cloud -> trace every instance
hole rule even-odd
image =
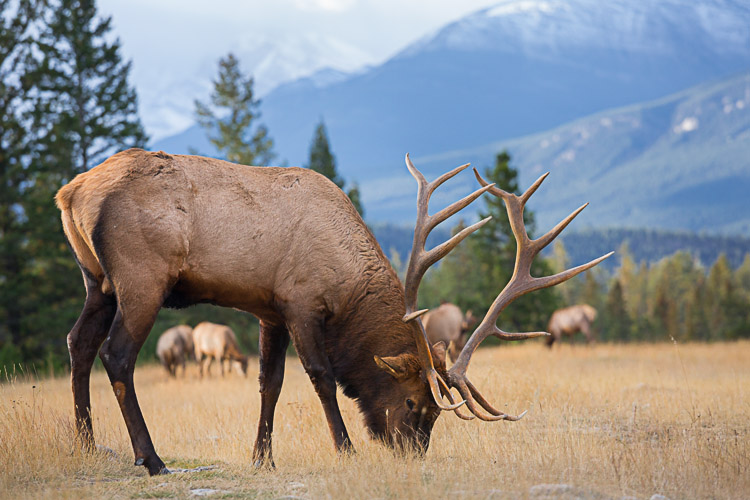
[[[318,10],[334,12],[343,12],[349,10],[355,4],[355,0],[294,0],[295,6],[301,10],[309,11]]]

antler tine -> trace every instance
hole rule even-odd
[[[444,394],[451,404],[452,405],[456,404],[450,389],[442,378],[438,376],[438,381],[440,385],[441,393]],[[472,420],[476,418],[473,414],[466,415],[460,408],[455,408],[455,413],[458,417],[464,420]],[[460,407],[466,401],[462,401],[458,406]]]
[[[470,166],[470,163],[466,163],[448,172],[443,174],[429,184],[430,188],[429,192],[430,196],[434,190],[448,180],[464,170]]]
[[[492,194],[503,199],[506,200],[512,195],[496,186],[490,189],[490,191]],[[474,166],[473,171],[479,183],[484,187],[485,187],[491,184],[485,181]]]
[[[508,415],[494,408],[481,394],[471,382],[467,378],[466,384],[470,392],[477,402],[488,412],[493,415],[498,416],[504,416],[503,420],[515,421],[519,420],[524,417],[528,410],[526,410],[517,416]]]
[[[453,236],[448,240],[437,246],[425,253],[424,263],[425,270],[449,253],[454,248],[464,239],[489,221],[492,217],[490,216],[470,226],[465,228]]]
[[[539,177],[526,191],[521,197],[521,201],[524,205],[528,200],[536,191],[542,183],[547,177],[551,172],[547,172]]]
[[[466,371],[472,355],[481,342],[491,335],[504,340],[519,340],[549,335],[545,332],[509,333],[500,330],[496,324],[499,314],[515,299],[529,292],[558,284],[596,265],[610,256],[612,252],[588,263],[551,276],[537,278],[531,277],[531,267],[534,257],[558,235],[587,205],[582,206],[567,217],[541,238],[534,240],[529,239],[523,219],[523,210],[526,202],[548,176],[547,172],[520,196],[495,187],[490,188],[491,193],[503,199],[517,245],[516,260],[513,273],[509,281],[497,297],[482,321],[472,334],[448,373],[448,381],[466,401],[467,408],[478,418],[489,421],[502,420],[517,420],[523,417],[524,413],[516,417],[501,412],[493,407],[470,382],[466,376]],[[490,186],[474,168],[475,177],[484,188]]]
[[[496,328],[492,335],[502,340],[511,341],[515,341],[522,340],[544,336],[550,336],[549,332],[529,332],[509,333]]]
[[[472,389],[468,387],[469,381],[465,380],[459,383],[456,388],[466,401],[467,408],[479,419],[485,421],[496,421],[503,420],[516,421],[521,419],[526,413],[526,411],[517,416],[506,414],[495,409],[486,401],[476,389]],[[473,393],[476,393],[479,399],[478,401],[473,397]],[[479,405],[477,403],[480,401]]]
[[[441,391],[440,390],[441,386],[446,386],[445,381],[437,374],[433,366],[432,370],[428,370],[427,378],[432,394],[434,400],[440,409],[446,411],[455,411],[466,402],[463,400],[457,403],[456,404],[450,391],[447,392],[447,397],[449,401],[450,405],[445,405],[442,401]]]
[[[426,226],[429,232],[445,220],[470,204],[480,196],[496,185],[490,184],[488,185],[476,190],[470,194],[446,207],[435,214],[429,217]]]
[[[490,188],[490,193],[503,199],[509,219],[512,231],[517,242],[517,250],[516,267],[528,264],[529,268],[535,254],[530,254],[530,258],[526,258],[527,255],[521,253],[521,249],[527,247],[531,241],[528,236],[523,219],[523,211],[527,199],[505,191],[496,187]],[[533,193],[547,176],[545,174],[537,180],[534,184],[524,195]],[[485,186],[490,185],[481,176],[475,167],[474,172],[475,176],[481,185]]]
[[[405,157],[405,160],[408,170],[417,181],[420,186],[428,184],[422,173],[415,167],[411,161],[408,152]]]
[[[587,207],[590,203],[585,203],[580,207],[569,215],[544,235],[532,241],[535,248],[535,252],[537,253],[543,249],[560,234],[581,211]]]
[[[614,250],[600,257],[589,262],[556,274],[549,276],[537,278],[533,278],[535,285],[527,291],[532,291],[556,285],[568,280],[569,279],[584,271],[593,267],[614,254]]]

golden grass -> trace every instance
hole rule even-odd
[[[277,411],[274,443],[275,471],[255,471],[250,464],[259,408],[256,359],[246,380],[237,375],[201,381],[193,364],[186,379],[170,380],[158,365],[136,368],[136,388],[157,450],[169,467],[219,466],[214,470],[149,478],[142,467],[133,467],[130,441],[105,374],[98,370],[91,381],[96,441],[115,450],[116,458],[102,451],[90,456],[75,452],[73,444],[72,398],[67,378],[35,380],[16,375],[0,386],[0,496],[11,498],[184,498],[200,487],[219,491],[210,498],[259,497],[346,498],[646,498],[658,493],[673,498],[750,498],[750,342],[703,345],[600,345],[593,348],[564,346],[549,353],[539,342],[478,351],[469,373],[486,395],[509,413],[532,409],[521,422],[464,422],[447,413],[437,421],[428,455],[422,459],[400,457],[368,438],[354,403],[341,395],[342,411],[358,453],[338,458],[334,452],[320,404],[296,357],[288,359],[285,383]],[[541,484],[566,484],[567,488],[532,488]]]

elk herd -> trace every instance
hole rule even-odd
[[[214,360],[217,361],[221,375],[225,375],[225,363],[229,371],[235,368],[247,376],[248,357],[241,353],[236,337],[232,329],[227,326],[204,321],[199,323],[194,329],[187,325],[179,325],[168,329],[159,337],[156,348],[156,354],[162,365],[172,377],[176,376],[178,366],[182,366],[182,375],[185,375],[186,363],[187,359],[195,359],[198,365],[201,378],[206,374],[210,376],[210,368]]]
[[[89,386],[92,365],[98,353],[104,365],[132,442],[136,465],[144,466],[151,475],[169,472],[155,449],[137,399],[133,376],[136,358],[162,307],[181,308],[205,302],[249,312],[259,318],[260,413],[252,458],[256,467],[273,467],[272,446],[275,407],[283,384],[287,347],[291,341],[321,403],[335,449],[340,452],[354,450],[337,402],[337,386],[356,402],[371,436],[390,447],[425,454],[436,419],[447,412],[465,420],[514,421],[524,416],[504,413],[488,401],[466,375],[473,353],[488,336],[510,341],[550,335],[546,332],[510,333],[496,327],[502,311],[520,295],[561,283],[609,257],[610,253],[583,265],[550,276],[531,277],[532,261],[573,219],[585,206],[581,206],[542,237],[530,240],[523,222],[524,206],[548,174],[543,175],[519,196],[485,181],[475,169],[478,189],[430,216],[427,205],[435,189],[468,167],[464,164],[429,183],[406,155],[406,167],[417,182],[417,212],[412,250],[403,284],[348,197],[330,180],[308,169],[242,166],[215,159],[132,149],[117,154],[62,187],[56,196],[65,235],[81,270],[87,296],[81,314],[68,335],[77,436],[83,449],[95,448]],[[447,303],[431,312],[418,307],[418,289],[425,271],[490,219],[480,220],[428,251],[424,244],[432,229],[485,194],[503,199],[517,245],[514,272],[483,318],[476,318]],[[159,357],[172,376],[191,353],[207,373],[212,361],[237,363],[245,373],[248,359],[239,351],[233,331],[221,325],[201,323],[191,331],[183,325],[167,331],[159,342]],[[577,316],[571,312],[549,322],[555,339],[585,322],[584,334],[590,334],[591,315],[585,310]],[[449,368],[445,353],[454,361]]]

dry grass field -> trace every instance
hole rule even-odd
[[[125,427],[104,371],[95,371],[91,385],[96,441],[115,451],[82,456],[73,449],[72,398],[67,377],[38,379],[18,373],[6,373],[0,386],[0,498],[197,498],[196,493],[212,493],[211,498],[624,498],[651,498],[656,493],[671,498],[750,498],[750,342],[703,345],[600,345],[593,348],[566,345],[549,353],[538,341],[478,351],[470,370],[471,377],[489,398],[509,412],[531,411],[521,422],[466,422],[446,413],[436,423],[429,451],[424,459],[399,456],[368,439],[354,404],[341,395],[342,411],[358,453],[340,458],[334,452],[320,404],[296,357],[288,359],[286,379],[277,411],[274,454],[276,471],[255,471],[250,464],[259,408],[256,359],[246,379],[236,375],[199,381],[195,364],[189,367],[186,379],[169,380],[162,368],[154,365],[135,369],[139,399],[158,452],[171,469],[215,465],[215,469],[148,478],[143,467],[132,467],[132,453]]]

